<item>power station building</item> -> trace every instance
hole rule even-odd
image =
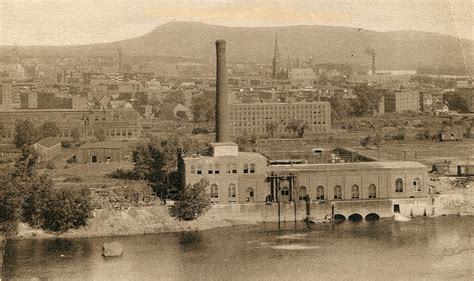
[[[203,177],[209,181],[209,192],[212,202],[219,205],[228,204],[263,203],[270,206],[272,202],[296,204],[303,201],[307,204],[332,203],[320,205],[345,204],[345,209],[351,211],[363,209],[369,214],[373,212],[388,214],[399,211],[402,205],[417,204],[427,197],[427,167],[417,162],[372,162],[307,164],[290,161],[288,165],[278,161],[271,161],[260,153],[238,151],[238,146],[230,141],[230,135],[236,127],[225,126],[230,116],[233,123],[238,109],[227,104],[227,86],[225,56],[225,41],[218,40],[216,44],[217,50],[217,84],[216,142],[210,143],[210,153],[206,155],[184,155],[179,167],[185,186],[199,182]],[[281,116],[279,105],[272,105],[261,104],[255,111],[266,112],[262,119],[246,120],[248,122],[264,122],[266,116],[272,116],[279,121],[294,117],[290,114]],[[327,116],[328,111],[324,104],[315,104],[315,108],[299,108],[311,117],[316,112],[318,118],[324,116],[323,120],[330,122]],[[242,108],[238,117],[241,123],[251,114]],[[255,123],[254,128],[261,130],[264,125]],[[316,128],[324,128],[325,124],[316,124]],[[328,212],[327,208],[320,215]]]

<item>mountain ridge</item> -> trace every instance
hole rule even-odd
[[[27,55],[43,54],[58,55],[105,55],[114,56],[120,47],[125,56],[147,56],[180,57],[192,60],[209,61],[214,58],[214,43],[218,38],[227,40],[227,53],[229,61],[242,62],[270,63],[273,55],[275,37],[277,34],[281,59],[285,63],[289,55],[291,60],[297,58],[308,58],[312,56],[315,63],[342,63],[351,65],[368,66],[371,58],[364,52],[368,46],[376,51],[377,69],[416,69],[420,67],[462,67],[466,66],[472,73],[473,41],[430,32],[411,30],[390,31],[382,32],[359,28],[327,26],[323,25],[304,25],[269,27],[232,27],[194,22],[173,21],[158,26],[147,34],[115,42],[65,46],[38,46],[18,47],[21,52]]]

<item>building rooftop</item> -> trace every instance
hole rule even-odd
[[[39,141],[37,143],[45,147],[47,147],[49,148],[58,144],[60,145],[61,144],[61,140],[57,138],[53,137],[48,137],[43,139],[42,139]]]
[[[428,167],[422,164],[417,162],[405,161],[396,161],[394,162],[368,162],[346,163],[317,164],[312,164],[274,165],[270,165],[270,171],[302,171],[306,170],[310,171],[315,170],[368,170],[393,169],[428,169]]]
[[[102,141],[104,142],[97,142],[87,143],[83,145],[78,148],[79,150],[88,149],[99,149],[103,148],[114,149],[123,149],[127,147],[128,146],[124,143],[122,142],[106,141]]]

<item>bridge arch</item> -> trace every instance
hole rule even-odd
[[[358,213],[354,213],[353,215],[352,213],[349,217],[349,221],[357,222],[362,221],[363,217],[359,214]]]
[[[346,217],[344,215],[340,214],[335,214],[334,216],[334,220],[337,222],[341,222],[346,220]]]
[[[376,221],[380,219],[380,216],[376,213],[370,213],[365,216],[366,221]]]

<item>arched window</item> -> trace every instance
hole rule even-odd
[[[213,198],[218,198],[218,186],[216,184],[212,184],[211,187],[210,197]]]
[[[236,198],[236,185],[232,183],[230,185],[229,183],[228,190],[228,197],[231,198]]]
[[[403,192],[403,180],[401,178],[397,178],[395,182],[395,192]]]
[[[248,189],[247,187],[246,193],[247,197],[246,201],[249,202],[254,202],[254,192],[253,188],[249,187]]]
[[[281,189],[281,195],[284,196],[289,196],[289,188],[285,186]]]
[[[298,196],[299,200],[304,200],[307,194],[307,190],[306,187],[302,186],[301,186],[298,191],[299,191],[299,192]]]
[[[370,184],[368,190],[368,198],[376,198],[376,186],[374,184]]]
[[[416,177],[413,182],[413,185],[414,191],[420,191],[422,190],[421,183],[420,179],[417,177]]]
[[[353,185],[351,189],[351,198],[354,199],[358,199],[359,197],[359,187],[357,185]]]
[[[317,191],[316,199],[319,200],[324,200],[324,187],[322,186],[318,186],[316,191]]]
[[[339,200],[337,199],[342,199],[342,190],[341,186],[337,185],[334,188],[334,199]]]

